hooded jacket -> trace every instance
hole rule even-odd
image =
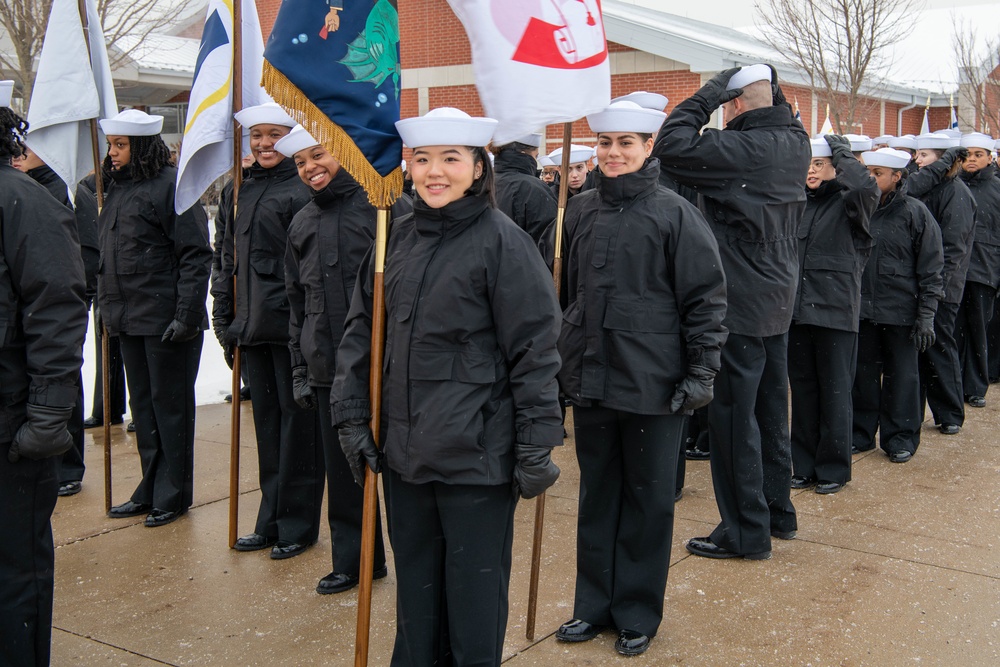
[[[340,169],[325,189],[311,192],[312,200],[295,215],[288,229],[288,239],[284,264],[286,289],[290,306],[289,343],[293,367],[307,365],[310,385],[331,387],[336,369],[336,352],[344,333],[344,326],[356,279],[363,260],[375,237],[376,209],[371,205],[365,192],[345,169]],[[392,211],[397,218],[411,211],[410,198],[400,199]]]
[[[716,238],[727,280],[728,309],[724,323],[732,334],[765,337],[786,333],[792,318],[798,275],[798,226],[805,208],[805,180],[811,155],[808,135],[785,105],[748,110],[728,123],[725,130],[705,129],[715,108],[698,94],[679,103],[663,123],[651,155],[658,158],[667,177],[698,192],[699,206]]]
[[[104,207],[99,218],[99,234],[101,254],[98,272],[98,299],[103,321],[110,335],[161,336],[173,319],[204,329],[208,326],[206,304],[212,256],[209,243],[207,215],[199,203],[182,213],[176,213],[174,206],[176,169],[166,166],[152,179],[136,181],[127,165],[123,169],[112,172]]]
[[[659,161],[650,158],[639,171],[612,178],[599,176],[596,188],[579,194],[567,207],[565,237],[568,250],[565,270],[568,305],[558,346],[564,363],[559,377],[562,392],[579,406],[597,405],[638,414],[670,414],[670,397],[692,363],[718,371],[721,348],[728,334],[722,323],[726,312],[726,287],[717,245],[701,214],[683,198],[659,185]]]
[[[940,230],[924,204],[906,194],[906,180],[878,206],[871,218],[870,228],[875,244],[862,278],[860,318],[880,324],[911,327],[919,311],[934,313],[944,293],[942,279],[943,259]]]
[[[285,285],[284,263],[287,240],[287,229],[294,215],[310,201],[309,189],[300,179],[292,159],[286,158],[275,167],[266,169],[256,164],[249,169],[249,178],[240,186],[235,224],[232,219],[231,189],[227,189],[220,200],[219,215],[225,226],[220,271],[212,286],[214,301],[212,318],[230,323],[229,332],[241,345],[273,344],[288,346],[289,305]],[[233,275],[237,277],[235,317],[233,307]]]
[[[497,208],[504,213],[529,234],[536,243],[549,225],[556,217],[557,203],[550,189],[536,175],[537,161],[529,155],[513,149],[507,149],[500,152],[494,160]]]
[[[435,210],[417,199],[412,216],[395,221],[388,243],[385,272],[386,335],[381,418],[381,442],[386,464],[410,484],[437,481],[454,484],[493,485],[510,483],[515,462],[514,442],[552,447],[563,442],[556,376],[560,363],[556,343],[559,332],[559,313],[550,276],[530,237],[482,197],[468,196]],[[337,372],[331,392],[333,423],[370,418],[369,381],[373,264],[370,250],[355,288],[344,336],[338,351]]]
[[[907,180],[908,195],[919,199],[925,204],[940,228],[943,247],[944,267],[942,274],[944,286],[943,302],[955,304],[961,303],[972,253],[972,247],[975,236],[976,204],[969,189],[961,179],[947,175],[952,165],[943,160],[939,160],[910,175]]]
[[[868,222],[879,201],[880,190],[864,165],[852,157],[835,158],[836,178],[822,183],[816,190],[808,190],[806,209],[798,228],[799,281],[793,317],[793,322],[857,333],[859,325],[862,275],[873,244]]]
[[[961,176],[976,202],[976,220],[973,246],[966,281],[984,284],[996,289],[1000,289],[1000,179],[996,178],[998,171],[996,166],[992,164],[976,172],[971,173],[963,171]]]

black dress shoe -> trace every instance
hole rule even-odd
[[[60,484],[58,491],[58,496],[63,497],[75,495],[81,492],[82,486],[81,481],[71,481]]]
[[[144,525],[151,528],[163,526],[173,522],[186,512],[186,510],[168,511],[153,508],[144,521]]]
[[[255,533],[238,538],[235,543],[233,548],[238,551],[247,552],[262,550],[273,546],[278,542],[277,538],[268,537]]]
[[[798,475],[793,475],[791,478],[791,489],[804,489],[809,488],[816,484],[816,480],[815,478]]]
[[[872,451],[875,449],[874,443],[867,447],[861,448],[857,446],[852,444],[851,451],[851,455],[856,455],[867,452]]]
[[[351,589],[358,585],[359,581],[358,576],[335,572],[332,572],[320,580],[316,588],[316,592],[323,595],[343,592]],[[387,577],[387,567],[383,566],[382,568],[373,572],[372,579],[377,580]]]
[[[598,636],[604,630],[604,626],[594,625],[582,620],[577,619],[573,619],[561,625],[555,635],[557,640],[565,642],[583,642],[591,640]]]
[[[684,455],[687,460],[695,460],[693,461],[708,460],[710,457],[710,453],[711,452],[695,448],[685,449]]]
[[[683,488],[682,488],[675,490],[675,503],[682,499],[683,495]]]
[[[944,423],[938,427],[941,433],[947,435],[954,435],[959,433],[962,427],[956,424]]]
[[[739,558],[741,557],[747,560],[767,560],[771,558],[771,551],[749,554],[742,554],[731,551],[717,545],[708,537],[703,537],[699,538],[693,538],[688,541],[685,548],[692,554],[704,557],[718,559]]]
[[[280,540],[271,548],[270,558],[276,560],[291,558],[302,553],[316,542],[306,544],[290,542]]]
[[[911,452],[904,450],[899,450],[901,451],[896,451],[889,454],[889,458],[891,462],[898,463],[903,463],[907,462],[911,459],[913,455]]]
[[[126,518],[146,514],[152,509],[152,505],[137,503],[130,500],[113,507],[108,511],[107,515],[112,518]]]
[[[797,534],[797,530],[782,531],[771,529],[770,533],[772,537],[783,540],[792,540],[796,538]]]
[[[623,655],[630,656],[638,655],[643,653],[648,649],[650,642],[649,637],[636,631],[624,629],[619,632],[619,635],[615,643],[615,648],[617,652]]]
[[[83,425],[85,429],[103,426],[103,417],[95,416],[91,416],[83,420]],[[111,423],[114,425],[123,423],[123,417],[120,415],[116,417],[112,417]]]
[[[985,397],[981,396],[970,396],[967,400],[968,404],[972,407],[978,408],[982,408],[986,406],[986,402]]]
[[[838,492],[844,488],[844,484],[835,482],[819,482],[816,486],[815,492],[818,494],[833,494]]]
[[[134,421],[130,421],[125,430],[129,433],[135,433],[136,431],[136,426]]]

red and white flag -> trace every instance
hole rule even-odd
[[[610,65],[600,0],[447,0],[464,25],[472,47],[473,67],[478,90],[487,115],[500,121],[494,136],[494,143],[507,143],[549,124],[572,121],[602,109],[610,103]]]

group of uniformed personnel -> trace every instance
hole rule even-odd
[[[0,564],[0,646],[24,664],[48,664],[52,590],[51,514],[58,486],[83,478],[68,425],[83,420],[79,372],[87,300],[96,294],[105,328],[121,342],[143,478],[128,501],[111,509],[110,517],[145,516],[146,527],[166,526],[190,509],[193,493],[194,393],[211,281],[213,329],[231,366],[241,350],[253,397],[261,498],[255,529],[234,545],[240,551],[268,550],[274,560],[296,556],[317,542],[325,482],[334,568],[316,584],[318,594],[346,592],[359,582],[364,466],[383,473],[388,528],[397,574],[397,629],[392,665],[500,664],[507,620],[514,510],[518,499],[541,495],[560,476],[550,452],[562,442],[563,402],[572,405],[580,485],[573,617],[555,632],[561,642],[586,642],[611,627],[623,656],[646,652],[662,621],[675,505],[683,485],[684,445],[695,410],[704,417],[720,523],[709,535],[688,540],[687,551],[708,558],[769,559],[772,539],[794,539],[798,528],[791,488],[836,494],[851,480],[851,454],[874,448],[876,429],[892,462],[909,461],[918,445],[924,395],[943,433],[958,432],[967,403],[983,406],[989,379],[987,329],[1000,281],[1000,186],[989,137],[971,134],[953,148],[940,137],[916,138],[916,171],[907,152],[834,135],[810,140],[782,94],[773,66],[755,65],[722,71],[666,115],[666,97],[635,92],[586,117],[598,146],[571,146],[560,304],[552,283],[558,179],[538,178],[540,134],[490,148],[495,122],[446,107],[396,124],[411,153],[407,173],[414,190],[395,204],[385,269],[386,331],[380,442],[373,440],[369,388],[376,212],[359,184],[322,145],[274,103],[244,109],[235,116],[249,132],[253,161],[238,189],[228,184],[218,210],[215,265],[203,207],[177,212],[173,204],[176,173],[160,134],[162,118],[131,109],[100,122],[108,139],[106,203],[95,226],[86,187],[78,189],[75,222],[64,192],[53,197],[6,163],[21,158],[30,177],[50,186],[55,177],[24,148],[25,122],[0,108],[0,328],[5,420],[0,486],[8,536]],[[379,523],[372,577],[388,574]],[[704,129],[720,106],[726,129]],[[543,158],[558,165],[561,149]]]

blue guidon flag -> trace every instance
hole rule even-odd
[[[398,15],[396,0],[283,0],[265,49],[262,84],[275,101],[329,150],[366,191],[372,204],[378,207],[389,207],[402,193],[402,142],[393,124],[400,119],[400,76]]]

